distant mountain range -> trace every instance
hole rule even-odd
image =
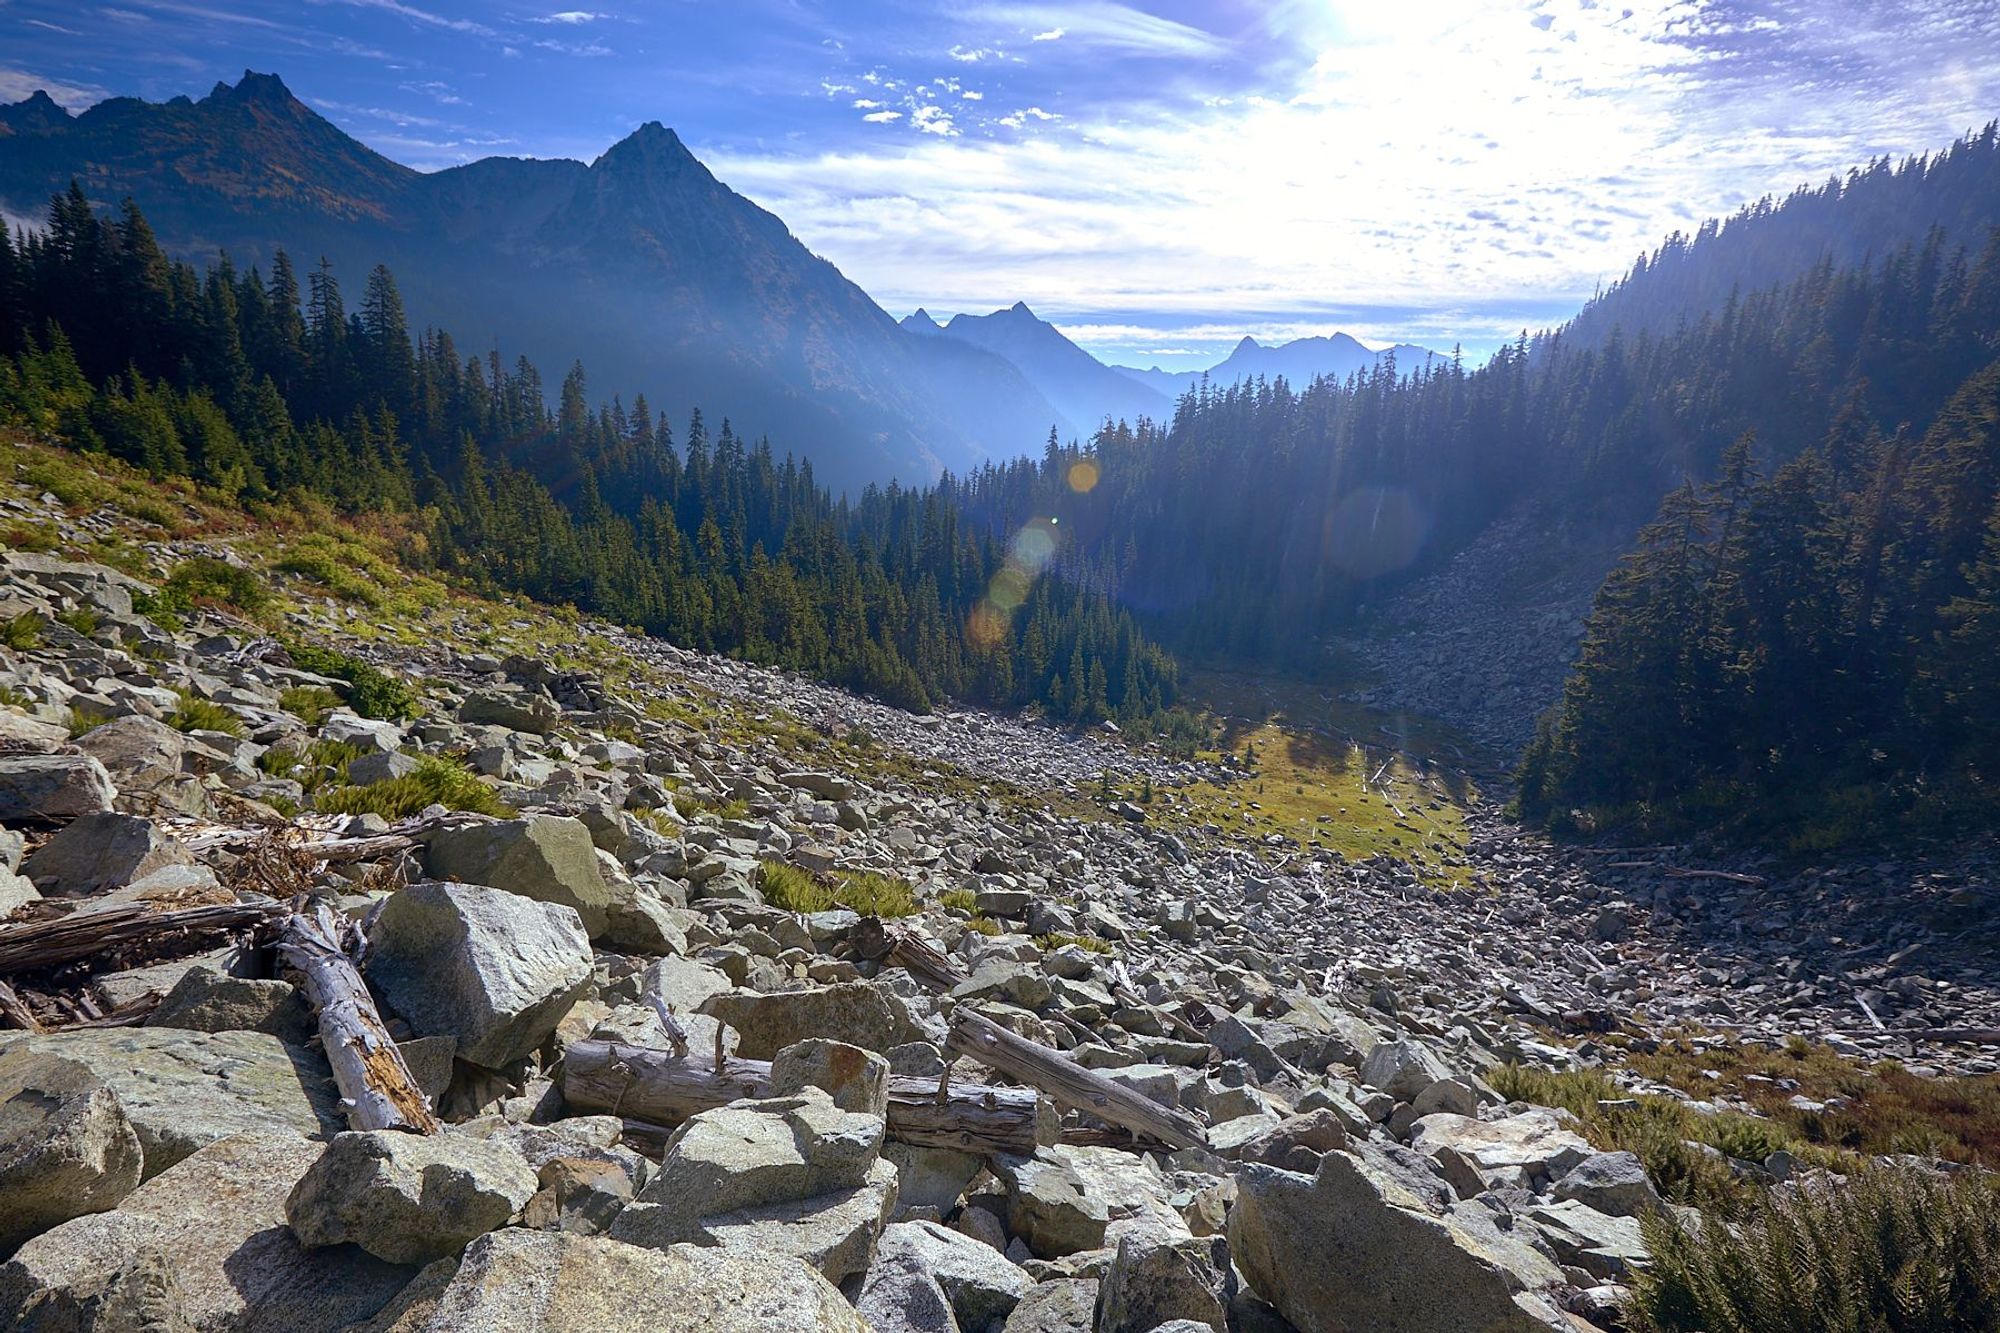
[[[820,481],[845,490],[893,477],[913,482],[1038,450],[1052,427],[1065,438],[1086,437],[1107,419],[1165,418],[1201,376],[1105,366],[1021,304],[983,316],[960,314],[942,327],[921,311],[898,323],[852,282],[794,238],[781,220],[721,184],[665,126],[649,122],[591,162],[494,157],[430,174],[414,171],[372,151],[305,106],[276,75],[250,73],[198,100],[112,98],[74,116],[41,92],[0,110],[0,208],[34,220],[74,178],[99,207],[133,197],[171,253],[200,262],[225,251],[238,266],[267,265],[282,247],[303,272],[325,257],[355,303],[367,272],[379,263],[394,271],[413,325],[452,332],[461,354],[527,355],[551,383],[581,359],[594,397],[642,393],[679,421],[691,407],[812,460]],[[1377,354],[1343,334],[1267,348],[1248,338],[1208,376],[1215,383],[1282,374],[1296,383],[1373,364]],[[1412,368],[1427,351],[1397,347],[1398,366]]]
[[[1175,398],[1197,386],[1205,376],[1213,387],[1224,387],[1261,376],[1269,381],[1282,377],[1298,388],[1321,376],[1343,379],[1357,370],[1370,370],[1385,357],[1394,355],[1398,372],[1412,372],[1441,357],[1436,353],[1411,344],[1397,344],[1380,351],[1371,350],[1348,334],[1337,332],[1329,336],[1304,338],[1268,347],[1246,335],[1223,361],[1205,371],[1167,372],[1156,367],[1144,369],[1121,366],[1113,367],[1120,373],[1166,397]]]

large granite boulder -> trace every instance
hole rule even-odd
[[[589,983],[592,958],[588,938],[574,910],[478,885],[426,883],[404,889],[390,897],[374,924],[365,972],[391,1006],[420,1036],[447,1035],[456,1039],[458,1059],[495,1069],[525,1056],[543,1044]]]
[[[701,1333],[872,1333],[867,1324],[827,1280],[797,1259],[675,1245],[663,1250],[638,1247],[611,1239],[510,1228],[481,1237],[468,1248],[456,1273],[420,1327],[427,1333],[598,1333],[616,1329],[697,1330]]]
[[[492,725],[536,735],[547,735],[561,721],[561,709],[553,699],[544,693],[515,690],[486,689],[470,692],[458,710],[459,720],[472,725]]]
[[[56,823],[111,809],[118,792],[103,765],[89,755],[52,754],[48,755],[0,755],[0,823]]]
[[[1595,1155],[1595,1149],[1555,1111],[1537,1108],[1495,1120],[1482,1120],[1444,1112],[1420,1117],[1411,1128],[1410,1147],[1436,1160],[1459,1194],[1469,1197],[1489,1188],[1519,1187],[1539,1190]]]
[[[0,1257],[11,1253],[20,1243],[71,1218],[110,1210],[140,1184],[143,1155],[138,1137],[115,1094],[78,1064],[44,1056],[6,1061],[0,1068]]]
[[[878,1329],[927,1326],[934,1312],[943,1309],[961,1330],[983,1330],[1006,1318],[1035,1285],[1025,1272],[987,1244],[932,1222],[896,1223],[885,1230],[856,1299],[856,1309]]]
[[[550,815],[535,815],[516,820],[440,830],[431,837],[426,864],[434,877],[497,888],[538,901],[558,904],[575,909],[592,938],[603,933],[613,895],[601,872],[587,826],[577,819]]]
[[[1482,1204],[1443,1205],[1406,1187],[1396,1168],[1365,1147],[1325,1155],[1314,1177],[1252,1163],[1237,1171],[1238,1197],[1228,1219],[1229,1252],[1251,1288],[1304,1333],[1540,1333],[1566,1327],[1559,1312],[1541,1293],[1563,1281],[1556,1265],[1519,1235],[1502,1231]]]
[[[739,1054],[747,1058],[772,1059],[785,1047],[810,1039],[828,1039],[882,1054],[899,1043],[919,1037],[901,1004],[869,982],[856,981],[821,987],[765,994],[741,990],[714,996],[704,1003],[700,1011],[728,1025],[740,1035]]]
[[[0,1326],[23,1330],[150,1331],[337,1329],[367,1319],[390,1302],[410,1279],[410,1270],[385,1263],[349,1246],[309,1251],[286,1225],[284,1202],[294,1183],[319,1155],[319,1146],[291,1134],[252,1134],[217,1139],[128,1195],[116,1210],[73,1219],[27,1242],[0,1271]]]
[[[24,862],[22,870],[45,895],[70,897],[90,895],[129,884],[165,867],[193,865],[193,858],[180,842],[146,818],[106,810],[81,816],[65,826]]]
[[[294,1187],[286,1203],[286,1219],[302,1243],[313,1247],[351,1243],[391,1263],[418,1264],[456,1254],[475,1238],[503,1226],[538,1192],[537,1172],[507,1143],[450,1132],[428,1135],[375,1131],[340,1133]]]
[[[55,1086],[109,1091],[131,1127],[142,1151],[142,1178],[152,1179],[210,1142],[233,1135],[257,1133],[305,1139],[337,1123],[336,1094],[321,1062],[267,1034],[251,1032],[208,1032],[146,1027],[83,1030],[16,1038],[0,1048],[0,1088]]]

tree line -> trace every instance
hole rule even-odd
[[[444,330],[410,330],[393,276],[382,266],[369,273],[358,310],[348,310],[337,276],[324,261],[302,276],[281,250],[267,275],[219,260],[202,270],[167,257],[136,204],[100,216],[75,185],[51,201],[45,228],[13,235],[0,222],[0,412],[78,448],[113,455],[160,477],[185,476],[246,503],[306,491],[349,513],[399,511],[418,527],[427,559],[483,584],[585,609],[687,645],[807,672],[917,710],[954,698],[1001,706],[1036,704],[1061,721],[1161,722],[1176,705],[1178,667],[1105,593],[1049,573],[1021,579],[1004,535],[965,522],[949,490],[891,485],[838,501],[815,482],[811,465],[691,413],[680,433],[641,396],[595,403],[582,365],[573,365],[552,395],[528,360],[463,354]]]

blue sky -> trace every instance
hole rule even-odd
[[[1666,232],[1885,153],[1926,152],[2000,113],[2000,0],[1420,0],[1121,3],[1116,0],[732,0],[587,0],[591,8],[421,0],[0,0],[0,99],[43,87],[75,109],[109,94],[196,95],[248,68],[275,72],[321,113],[389,156],[426,170],[493,154],[592,158],[646,119],[670,124],[725,181],[773,210],[894,313],[993,309],[1023,299],[1107,360],[1181,368],[1213,363],[1245,332],[1270,340],[1343,329],[1376,343],[1404,340],[1483,353],[1517,329],[1557,321]]]

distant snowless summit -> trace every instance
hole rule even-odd
[[[1198,386],[1204,375],[1213,387],[1226,387],[1247,379],[1281,377],[1298,386],[1324,375],[1342,380],[1355,371],[1371,369],[1385,357],[1394,356],[1398,371],[1408,373],[1445,357],[1424,347],[1400,343],[1378,351],[1371,349],[1343,331],[1328,336],[1308,337],[1266,347],[1251,336],[1244,336],[1227,358],[1206,370],[1170,372],[1154,367],[1143,369],[1115,365],[1112,369],[1173,399]]]

